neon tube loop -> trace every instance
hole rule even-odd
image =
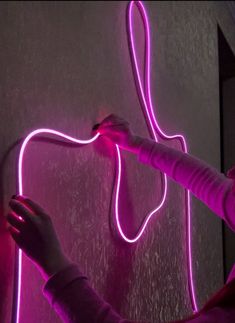
[[[143,16],[143,11],[144,7],[142,6],[141,2],[137,2],[131,1],[128,7],[128,18],[127,33],[130,46],[130,52],[132,63],[134,60],[133,71],[134,75],[136,79],[138,86],[137,90],[138,94],[140,89],[140,101],[144,103],[144,107],[146,112],[148,121],[151,127],[152,133],[156,142],[157,142],[157,134],[153,127],[153,123],[151,119],[151,109],[148,104],[148,99],[146,99],[146,95],[141,81],[136,55],[136,51],[134,45],[133,34],[133,30],[132,13],[134,2],[136,5],[140,12],[144,22],[144,26],[146,27],[147,17]],[[117,227],[121,236],[125,241],[129,243],[133,243],[137,241],[142,235],[147,225],[153,214],[155,214],[163,205],[166,199],[167,187],[167,181],[165,173],[160,175],[164,177],[164,184],[163,195],[160,202],[158,206],[145,217],[140,226],[135,237],[131,239],[126,236],[122,229],[119,218],[119,205],[118,201],[119,197],[119,192],[121,176],[121,167],[117,177],[117,190],[115,202],[115,212]],[[118,146],[116,144],[118,160],[118,164],[122,163],[121,162],[120,151]],[[147,98],[149,98],[150,94],[149,90],[147,90]],[[147,89],[150,83],[146,83],[146,87]],[[147,59],[147,67],[149,63],[149,59]],[[145,27],[145,34],[148,30]],[[149,75],[146,80],[149,81]],[[147,53],[151,52],[149,50]],[[147,36],[147,40],[149,39]]]
[[[23,159],[26,149],[27,145],[31,139],[39,134],[50,134],[55,135],[67,140],[68,141],[79,144],[88,144],[93,142],[98,138],[100,134],[98,133],[93,137],[91,139],[85,140],[76,139],[76,138],[70,136],[58,131],[50,129],[37,129],[33,131],[24,139],[24,140],[21,147],[19,156],[18,167],[18,185],[19,195],[23,195]],[[16,284],[17,284],[16,303],[16,323],[20,322],[19,321],[20,300],[21,290],[21,285],[22,263],[22,251],[23,250],[19,249],[18,254],[18,272]]]
[[[157,135],[166,140],[173,139],[178,139],[184,152],[188,152],[186,141],[182,135],[168,135],[161,130],[156,119],[154,112],[151,95],[150,70],[150,54],[151,50],[149,25],[147,15],[144,7],[141,1],[131,1],[128,8],[128,20],[127,25],[130,55],[132,63],[133,71],[137,86],[137,92],[139,96],[140,103],[143,103],[151,131],[156,142],[157,140]],[[198,312],[198,307],[196,301],[192,269],[192,248],[191,219],[190,194],[188,190],[185,190],[186,212],[186,239],[187,261],[188,281],[189,291],[192,307],[194,312]],[[133,6],[136,5],[143,21],[145,38],[146,38],[145,45],[145,65],[144,86],[143,86],[140,75],[136,54],[136,52],[133,34]],[[167,187],[166,175],[164,175],[165,189],[162,203],[163,205]],[[150,216],[157,211],[157,209],[152,212]]]
[[[131,1],[128,7],[128,36],[130,47],[130,54],[132,61],[133,73],[137,83],[137,91],[139,95],[139,98],[144,107],[152,134],[156,142],[158,141],[157,136],[158,135],[164,139],[177,139],[180,141],[183,151],[187,153],[187,146],[184,137],[181,135],[170,136],[165,134],[160,128],[155,117],[151,98],[150,79],[150,37],[148,19],[143,4],[139,1]],[[129,243],[134,243],[141,237],[152,215],[158,211],[165,202],[167,190],[167,181],[165,173],[164,175],[164,190],[162,199],[159,205],[145,217],[136,235],[133,239],[129,239],[123,232],[119,219],[119,198],[121,175],[121,157],[120,148],[116,145],[118,172],[117,170],[115,203],[115,217],[118,231],[124,240]],[[141,15],[144,24],[146,41],[145,52],[145,68],[144,87],[141,81],[138,64],[137,62],[133,34],[132,12],[134,3],[136,5]],[[27,145],[34,136],[44,133],[58,136],[72,142],[79,144],[88,144],[94,142],[99,137],[99,133],[90,139],[86,140],[81,140],[52,129],[37,129],[30,133],[25,139],[20,150],[18,166],[18,180],[19,194],[23,196],[23,159]],[[186,215],[187,237],[186,241],[187,251],[188,277],[188,281],[190,294],[193,310],[197,312],[197,306],[195,298],[194,286],[192,274],[192,262],[191,239],[190,197],[189,192],[185,190],[186,210]],[[19,321],[21,286],[22,262],[22,252],[19,248],[18,255],[18,272],[16,282],[16,292],[15,296],[16,300],[15,311],[15,322],[18,323]]]

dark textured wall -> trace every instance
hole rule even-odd
[[[127,46],[125,20],[127,2],[0,2],[0,128],[1,180],[0,184],[1,214],[6,213],[9,198],[15,192],[16,160],[19,150],[17,140],[33,129],[41,127],[50,127],[80,138],[89,138],[92,125],[113,111],[129,120],[135,133],[144,136],[149,136],[138,101],[133,79]],[[28,149],[25,165],[25,193],[40,203],[51,215],[65,250],[72,260],[78,263],[82,271],[88,275],[92,284],[104,298],[108,301],[124,316],[130,319],[161,322],[180,318],[192,313],[187,288],[183,190],[175,183],[169,180],[169,191],[165,206],[153,219],[142,239],[136,244],[131,246],[117,241],[109,224],[114,214],[110,203],[115,169],[113,154],[101,143],[79,148],[71,148],[44,142],[33,142]],[[232,18],[223,2],[160,2],[146,2],[146,8],[150,18],[152,47],[152,91],[156,114],[162,129],[171,134],[180,133],[186,135],[190,152],[220,169],[219,97],[217,39],[217,23],[219,23],[232,48],[235,49],[235,29]],[[193,262],[197,299],[200,307],[223,283],[221,222],[201,203],[192,198],[193,232]],[[126,177],[122,184],[122,219],[129,234],[133,234],[144,215],[158,203],[161,193],[160,176],[158,172],[139,164],[134,156],[124,153]],[[28,259],[23,258],[23,290],[20,322],[60,322],[41,295],[42,279]],[[1,217],[0,253],[1,259],[1,322],[9,322],[11,311],[14,245],[5,231],[4,222]],[[176,142],[171,142],[171,146],[178,147]],[[143,44],[139,38],[139,48]]]
[[[235,133],[234,125],[235,115],[234,109],[235,103],[235,73],[234,77],[228,79],[223,82],[223,104],[224,108],[223,109],[224,113],[223,117],[224,133],[224,166],[225,170],[230,169],[235,163],[235,153],[234,149]],[[235,240],[235,236],[232,230],[226,227],[225,232],[225,244],[226,266],[226,274],[228,275],[231,269],[234,264],[235,256],[234,252]]]

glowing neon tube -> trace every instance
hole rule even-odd
[[[39,134],[50,134],[55,135],[67,140],[67,141],[79,144],[88,144],[93,142],[98,138],[100,134],[98,133],[93,137],[91,139],[85,140],[81,140],[67,135],[61,132],[55,130],[49,129],[38,129],[33,131],[24,139],[24,140],[20,150],[18,165],[18,188],[19,192],[18,193],[19,195],[23,195],[23,159],[26,149],[27,145],[31,139]],[[23,250],[19,249],[18,256],[18,274],[16,282],[17,286],[16,299],[16,317],[15,322],[18,323],[19,321],[20,302],[21,288],[22,263],[22,251]]]
[[[137,89],[141,103],[143,103],[145,111],[147,116],[147,120],[150,126],[151,130],[151,134],[156,142],[158,142],[157,133],[154,128],[154,125],[152,121],[151,115],[154,114],[150,107],[146,98],[145,92],[143,88],[140,76],[138,64],[137,65],[136,51],[134,47],[133,33],[132,22],[132,13],[134,2],[136,5],[140,12],[144,22],[145,30],[145,34],[147,31],[147,46],[150,46],[148,25],[147,18],[146,14],[143,17],[144,8],[140,1],[131,1],[128,8],[128,19],[127,32],[129,43],[131,44],[130,49],[130,53],[132,61],[134,61],[133,72],[136,77],[136,81],[139,86],[139,89]],[[115,214],[117,227],[121,236],[126,242],[131,243],[135,243],[142,235],[148,223],[151,218],[163,205],[166,199],[167,189],[167,179],[165,174],[161,174],[163,178],[164,187],[162,197],[158,206],[145,217],[142,222],[134,238],[131,239],[126,236],[122,229],[121,224],[119,218],[119,193],[120,187],[121,175],[122,174],[118,173],[117,178],[117,192],[115,198]],[[121,162],[121,159],[119,147],[116,145],[118,161],[118,166]],[[147,60],[147,66],[149,67],[150,61],[150,55],[149,53]],[[150,82],[149,68],[146,75],[149,82]],[[150,95],[149,85],[150,83],[147,83],[148,94]],[[150,53],[150,47],[147,52]],[[121,173],[121,168],[119,167]]]
[[[120,234],[123,239],[124,240],[129,243],[135,243],[142,235],[147,225],[153,214],[157,212],[162,206],[165,201],[166,195],[166,187],[165,185],[164,193],[163,197],[159,205],[145,217],[140,226],[135,237],[131,239],[126,236],[122,229],[121,224],[119,218],[119,194],[120,190],[121,174],[121,159],[120,148],[116,144],[117,156],[118,169],[117,176],[116,190],[115,199],[115,215],[117,227]]]
[[[160,128],[155,117],[151,98],[150,79],[150,37],[149,26],[146,12],[143,5],[140,1],[131,1],[128,7],[128,37],[130,48],[130,54],[132,61],[133,72],[136,80],[138,94],[140,102],[144,107],[146,113],[148,125],[152,136],[157,143],[158,140],[157,135],[164,139],[178,139],[184,152],[188,152],[185,138],[181,135],[168,136]],[[141,237],[152,215],[158,211],[163,205],[166,199],[167,187],[167,179],[165,174],[161,175],[164,177],[164,188],[162,198],[158,206],[145,217],[135,237],[131,239],[126,236],[122,229],[119,217],[119,197],[121,177],[121,157],[120,148],[116,144],[117,160],[117,170],[115,201],[115,217],[118,231],[123,240],[129,243],[134,243]],[[144,24],[146,40],[145,53],[146,51],[144,87],[140,78],[139,67],[137,61],[133,33],[132,12],[134,3],[136,5],[141,15]],[[67,135],[52,129],[37,129],[29,134],[25,139],[21,147],[18,166],[18,180],[19,194],[23,196],[23,159],[27,144],[35,136],[43,133],[55,135],[78,144],[88,144],[94,141],[99,137],[99,133],[89,140],[80,140]],[[188,281],[190,294],[193,310],[197,312],[197,306],[195,298],[195,291],[192,272],[191,224],[190,196],[189,191],[185,190],[186,212],[186,218],[187,236],[186,241],[188,273]],[[16,323],[20,322],[19,321],[20,300],[21,288],[22,258],[22,252],[19,248],[18,261],[17,292],[16,317]]]
[[[182,135],[168,135],[162,131],[156,119],[154,112],[151,95],[150,72],[150,53],[151,49],[150,42],[150,33],[148,20],[146,11],[141,1],[130,1],[128,9],[127,34],[128,35],[129,47],[133,70],[140,102],[144,107],[147,117],[147,121],[150,127],[152,135],[157,142],[157,135],[164,139],[178,139],[184,152],[188,152],[186,141]],[[146,40],[145,45],[145,65],[144,86],[143,86],[140,75],[136,54],[136,52],[133,34],[133,6],[136,5],[142,18]],[[187,261],[188,277],[188,282],[189,290],[193,311],[197,313],[198,309],[196,301],[192,269],[192,245],[191,222],[190,192],[185,189],[186,213],[186,230],[187,234],[186,239]],[[165,190],[162,202],[164,202],[164,198],[166,193],[167,185],[166,175],[164,176],[165,186]],[[146,218],[146,222],[148,221],[150,216],[156,212],[159,208],[150,213],[149,217]]]

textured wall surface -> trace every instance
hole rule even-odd
[[[1,175],[0,190],[1,214],[6,213],[9,197],[15,193],[16,161],[19,150],[18,140],[35,128],[50,127],[84,139],[90,137],[91,126],[112,111],[129,120],[135,133],[144,136],[148,134],[136,93],[127,46],[125,19],[127,2],[0,2],[0,141]],[[186,274],[184,192],[176,183],[169,181],[169,190],[164,207],[152,220],[146,232],[139,242],[133,245],[128,245],[119,241],[111,223],[114,215],[111,201],[115,167],[113,151],[109,149],[101,142],[84,147],[72,148],[39,141],[30,144],[25,161],[25,193],[42,205],[52,217],[65,250],[71,259],[77,263],[90,279],[92,286],[125,317],[134,320],[147,320],[151,322],[162,322],[181,318],[191,313]],[[156,114],[162,129],[171,134],[180,133],[186,135],[190,152],[219,169],[220,165],[219,102],[217,39],[217,23],[219,23],[231,45],[235,50],[235,27],[229,12],[223,3],[209,2],[160,2],[146,2],[146,8],[150,19],[152,47],[152,91]],[[200,307],[223,283],[221,222],[201,203],[192,198],[193,232],[193,262],[197,299]],[[158,203],[162,192],[159,172],[139,164],[135,157],[125,153],[125,176],[122,183],[121,201],[122,221],[126,231],[131,237],[146,213]],[[43,281],[33,265],[24,256],[23,263],[23,291],[20,323],[60,322],[42,295]],[[1,292],[1,322],[10,322],[12,294],[14,244],[6,233],[4,221],[1,216],[0,246],[1,266],[0,286]],[[142,48],[144,42],[140,35],[137,47]],[[176,142],[170,142],[171,146],[178,147]]]

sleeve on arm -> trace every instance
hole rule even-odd
[[[188,154],[166,146],[148,139],[144,139],[140,147],[138,158],[140,162],[152,165],[153,167],[158,169],[187,189],[210,208],[214,212],[223,219],[224,219],[230,228],[235,232],[235,221],[234,217],[235,213],[235,195],[232,189],[233,184],[233,180],[231,180],[203,161]]]
[[[93,322],[100,323],[126,323],[130,322],[123,319],[113,310],[111,306],[100,297],[97,294],[91,287],[88,282],[87,277],[80,272],[76,264],[72,264],[49,278],[43,289],[43,293],[51,305],[63,321],[67,323],[89,323]]]

